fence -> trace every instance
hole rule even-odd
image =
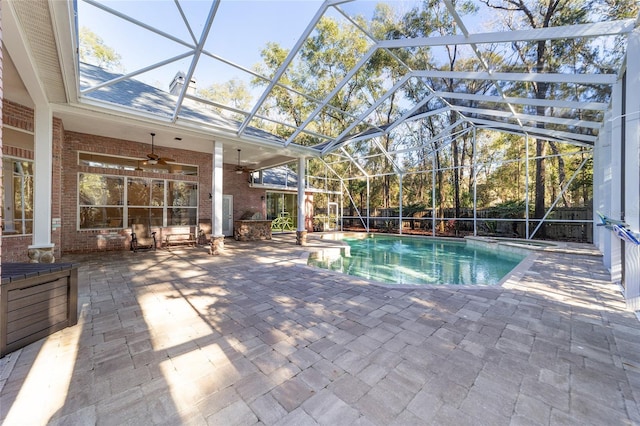
[[[574,207],[570,208],[556,208],[536,233],[533,238],[589,243],[593,242],[593,215],[591,207]],[[474,231],[473,209],[462,209],[459,217],[455,218],[455,209],[443,209],[443,217],[433,218],[430,210],[416,212],[409,217],[405,215],[402,219],[402,233],[433,234],[433,227],[435,221],[436,235],[458,236],[473,235]],[[492,209],[478,209],[476,215],[477,235],[522,238],[526,238],[526,229],[527,223],[523,213],[518,217],[497,217],[491,216],[496,212]],[[368,220],[370,231],[399,233],[399,219],[398,209],[374,209]],[[342,216],[342,222],[344,230],[365,230],[360,217]],[[533,233],[540,220],[529,218],[529,236]],[[362,214],[365,224],[367,223],[365,210]]]

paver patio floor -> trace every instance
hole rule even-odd
[[[549,424],[604,425],[640,424],[640,323],[634,313],[627,310],[618,288],[611,284],[600,257],[586,254],[540,253],[528,270],[499,287],[391,288],[305,266],[303,252],[324,244],[312,239],[309,247],[295,246],[295,236],[286,235],[268,242],[228,243],[224,256],[209,256],[203,248],[65,256],[61,261],[79,263],[79,323],[0,360],[0,423],[7,425],[27,424],[108,425],[140,424],[391,425],[545,425]]]

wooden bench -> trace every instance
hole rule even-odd
[[[175,246],[180,245],[184,245],[195,246],[197,242],[196,235],[195,231],[190,227],[184,228],[174,228],[170,230],[168,234],[166,234],[164,244],[167,247]]]

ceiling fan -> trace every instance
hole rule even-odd
[[[241,166],[240,161],[240,157],[241,149],[237,149],[238,154],[238,158],[237,165],[235,168],[235,173],[237,174],[241,174],[247,172],[251,172],[252,170],[246,167]]]
[[[165,158],[161,157],[155,153],[154,148],[154,141],[155,133],[150,133],[152,139],[151,143],[152,147],[151,153],[147,153],[147,160],[145,160],[143,164],[150,165],[154,165],[158,164],[161,165],[165,165],[169,162],[175,162],[175,160],[170,158]]]

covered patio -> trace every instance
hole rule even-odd
[[[227,244],[228,255],[210,257],[200,248],[140,253],[134,257],[121,252],[68,257],[80,265],[79,324],[7,356],[0,361],[0,422],[4,424],[222,424],[373,424],[502,425],[525,424],[637,424],[640,420],[640,334],[637,321],[591,245],[572,245],[569,251],[540,253],[499,287],[438,287],[425,289],[385,286],[305,266],[305,253],[332,244],[312,237],[307,248],[294,245],[294,235],[277,235],[270,241]]]

